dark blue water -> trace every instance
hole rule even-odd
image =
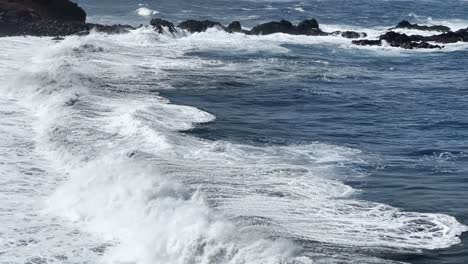
[[[373,158],[372,164],[355,168],[368,177],[355,177],[357,171],[350,171],[345,178],[346,183],[363,191],[358,198],[385,203],[407,210],[422,212],[445,213],[456,217],[461,223],[468,224],[468,49],[458,49],[448,52],[379,51],[344,48],[336,44],[311,45],[305,44],[283,44],[288,53],[232,52],[228,50],[194,51],[185,55],[208,61],[217,60],[227,63],[250,66],[233,70],[205,67],[189,72],[168,71],[170,85],[175,88],[161,93],[175,103],[192,105],[211,113],[218,117],[215,122],[200,126],[191,133],[203,138],[224,140],[259,145],[283,145],[322,142],[359,149]],[[361,0],[343,1],[199,1],[146,1],[142,3],[160,12],[158,16],[176,21],[189,18],[218,20],[225,23],[238,19],[247,27],[263,21],[286,19],[297,21],[315,16],[322,24],[359,26],[365,28],[388,27],[403,19],[419,22],[442,21],[461,23],[468,17],[468,1],[365,1]],[[134,12],[140,2],[126,1],[101,1],[81,0],[80,4],[86,8],[92,20],[138,24],[146,23],[148,19],[136,16]],[[468,237],[464,234],[461,244],[445,249],[415,254],[387,256],[388,258],[416,263],[468,263]],[[252,66],[253,60],[258,61],[263,59],[265,63],[258,67]]]

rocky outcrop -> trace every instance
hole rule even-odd
[[[405,20],[399,22],[396,27],[390,29],[397,29],[401,28],[408,29],[414,29],[424,31],[433,31],[448,32],[452,30],[449,27],[441,25],[437,25],[429,26],[423,25],[413,24]]]
[[[423,40],[430,41],[435,41],[433,42],[448,44],[446,43],[466,42],[468,42],[468,28],[464,28],[466,29],[461,29],[457,31],[453,32],[447,32],[442,34],[425,37],[418,36],[418,38],[422,38]]]
[[[244,33],[250,35],[267,35],[277,33],[282,33],[296,35],[318,36],[339,35],[348,38],[357,38],[366,37],[365,33],[349,31],[341,32],[328,33],[321,30],[318,23],[315,19],[304,20],[297,25],[293,25],[291,22],[284,20],[278,21],[274,21],[258,25],[250,30],[243,30],[240,21],[235,21],[231,23],[226,27],[221,24],[222,23],[206,20],[202,21],[190,20],[185,21],[174,27],[171,22],[157,18],[152,20],[150,24],[155,27],[156,32],[162,33],[164,28],[168,28],[170,32],[174,32],[178,29],[186,30],[191,33],[198,33],[203,32],[210,28],[216,28],[231,33]]]
[[[405,34],[390,31],[380,36],[378,40],[356,40],[351,43],[358,45],[378,46],[382,46],[384,42],[393,47],[397,47],[405,49],[412,49],[419,48],[432,49],[436,48],[441,49],[442,47],[438,45],[434,45],[424,41],[424,38],[420,36],[409,36]]]
[[[150,25],[153,26],[158,33],[163,33],[165,28],[166,29],[171,33],[174,33],[176,30],[174,24],[166,20],[161,19],[159,18],[155,18],[150,21]]]
[[[452,31],[436,35],[429,36],[413,35],[409,35],[392,31],[387,32],[381,35],[378,40],[359,40],[353,41],[354,44],[359,45],[374,45],[381,46],[383,40],[391,46],[403,48],[407,49],[422,48],[442,48],[442,46],[435,44],[430,44],[429,42],[441,43],[442,44],[461,42],[468,42],[468,28],[452,32]]]
[[[191,33],[202,32],[206,31],[208,28],[212,28],[214,27],[219,28],[225,30],[225,27],[220,23],[207,20],[202,21],[194,20],[188,20],[179,24],[177,27],[186,30]]]
[[[294,25],[290,22],[285,20],[282,20],[278,22],[274,21],[258,25],[253,28],[250,32],[251,34],[256,35],[267,35],[275,33],[277,33],[296,34],[296,29]]]
[[[238,33],[242,32],[242,27],[239,21],[235,21],[231,22],[227,27],[226,30],[231,33]]]
[[[250,34],[257,35],[267,35],[277,33],[282,33],[295,35],[299,35],[320,36],[329,35],[329,33],[323,32],[321,29],[320,31],[318,23],[315,19],[311,19],[300,22],[297,26],[286,20],[282,20],[278,22],[274,21],[259,25],[251,29]]]
[[[78,5],[67,0],[0,0],[0,36],[19,36],[23,35],[40,36],[63,36],[75,34],[88,34],[92,29],[111,34],[127,32],[134,27],[126,25],[103,25],[86,23],[86,13]]]
[[[86,14],[84,10],[80,8],[77,4],[73,3],[68,0],[0,0],[0,12],[2,21],[17,22],[31,22],[47,20],[82,22],[84,23],[86,19]]]

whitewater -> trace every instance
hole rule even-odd
[[[181,72],[195,72],[205,67],[227,75],[240,71],[267,79],[268,75],[257,70],[271,66],[273,62],[254,57],[246,64],[186,55],[192,52],[227,50],[246,54],[263,53],[289,54],[288,44],[329,45],[339,49],[365,50],[372,53],[409,55],[420,51],[402,51],[387,47],[372,48],[353,47],[349,41],[340,37],[311,37],[277,34],[270,36],[250,36],[221,32],[214,29],[198,34],[158,34],[149,28],[142,28],[123,35],[93,33],[88,36],[71,36],[59,42],[46,38],[22,37],[5,38],[0,41],[0,114],[0,224],[0,263],[172,263],[400,263],[387,259],[388,255],[446,248],[460,243],[460,235],[468,229],[450,215],[402,210],[396,207],[359,198],[360,191],[344,183],[343,175],[351,173],[358,177],[367,177],[355,167],[378,164],[378,157],[355,148],[320,142],[266,146],[201,138],[188,133],[198,126],[216,121],[217,116],[192,106],[173,103],[160,93],[173,89],[171,81]],[[467,48],[454,43],[441,53]]]

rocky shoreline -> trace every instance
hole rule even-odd
[[[320,29],[318,21],[314,19],[305,20],[295,25],[286,20],[274,21],[258,25],[249,30],[243,29],[239,21],[235,21],[226,26],[218,22],[206,20],[202,21],[194,20],[186,20],[175,26],[172,22],[158,18],[150,20],[150,25],[159,33],[167,32],[171,33],[184,32],[196,33],[205,31],[210,28],[216,28],[231,33],[243,33],[249,35],[267,35],[277,33],[311,36],[340,36],[345,38],[356,39],[351,42],[356,45],[378,46],[388,45],[405,49],[422,48],[426,49],[443,48],[440,44],[463,42],[468,42],[468,28],[453,31],[448,27],[441,25],[429,26],[414,24],[404,20],[394,27],[385,32],[377,39],[364,39],[368,36],[365,32],[345,31],[326,32]],[[120,34],[136,28],[129,25],[105,25],[86,23],[86,12],[76,4],[68,0],[0,0],[0,37],[13,36],[40,36],[59,37],[71,35],[86,35],[92,30],[112,34]],[[439,34],[429,36],[411,35],[395,32],[398,29],[409,29],[440,32]]]

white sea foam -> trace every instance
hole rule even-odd
[[[137,9],[136,12],[139,16],[147,17],[151,17],[150,16],[160,13],[158,11],[145,7],[141,7]]]
[[[259,62],[239,65],[187,56],[187,51],[226,50],[250,54],[257,52],[288,53],[285,43],[313,45],[346,45],[350,41],[339,37],[310,37],[279,34],[267,36],[247,36],[240,34],[227,34],[216,30],[180,37],[156,34],[147,29],[139,29],[125,35],[106,35],[94,33],[85,37],[70,37],[61,43],[27,38],[22,49],[32,49],[40,40],[44,48],[31,61],[25,56],[15,57],[17,73],[10,72],[9,91],[19,99],[22,106],[33,111],[35,121],[31,121],[38,150],[45,155],[56,174],[68,177],[63,185],[52,177],[53,184],[60,185],[48,199],[47,213],[68,219],[84,231],[96,235],[97,239],[110,245],[104,252],[103,261],[110,263],[291,263],[309,263],[317,255],[330,263],[340,262],[336,252],[324,257],[320,248],[305,255],[293,240],[317,241],[337,247],[355,246],[386,250],[414,250],[444,248],[460,242],[458,236],[467,228],[448,215],[405,212],[391,206],[354,199],[353,194],[357,191],[337,179],[351,173],[354,164],[366,164],[370,158],[359,150],[320,143],[302,145],[259,147],[219,141],[202,140],[179,132],[191,129],[197,124],[214,121],[215,116],[193,107],[172,104],[153,91],[170,87],[168,70],[180,73],[211,67],[221,70],[233,70],[248,67],[256,68]],[[381,263],[386,261],[348,251],[354,263]],[[1,44],[8,46],[12,57],[14,44]]]

